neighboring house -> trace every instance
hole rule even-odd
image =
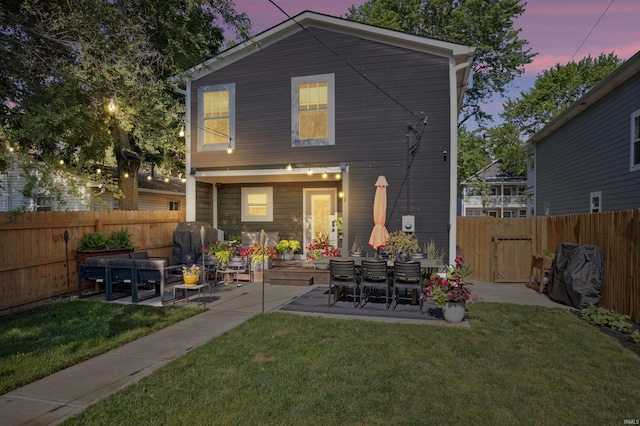
[[[65,194],[61,202],[46,189],[38,190],[36,185],[33,197],[25,197],[23,193],[24,187],[29,184],[26,174],[14,161],[11,168],[5,172],[0,174],[0,211],[24,210],[29,211],[77,211],[100,210],[117,210],[119,202],[105,186],[94,186],[80,187],[76,194],[71,192],[66,182],[74,176],[57,175],[53,177],[56,186],[60,187]],[[138,194],[139,210],[184,210],[186,205],[185,198],[185,179],[165,176],[152,176],[148,173],[142,172],[138,174],[139,196]],[[115,168],[101,167],[100,172],[109,173],[116,177]]]
[[[527,197],[525,196],[526,180],[525,176],[511,176],[502,171],[503,159],[497,159],[467,180],[461,183],[463,195],[462,202],[461,216],[521,217],[527,216]]]
[[[237,45],[187,72],[186,104],[187,112],[187,221],[207,221],[231,238],[245,231],[279,232],[281,239],[297,239],[307,246],[319,232],[327,232],[345,254],[356,236],[367,243],[373,226],[373,202],[377,177],[383,174],[388,182],[387,229],[400,230],[403,216],[414,216],[418,240],[426,242],[433,236],[440,248],[455,254],[457,130],[456,123],[469,75],[474,48],[393,31],[307,11],[262,33],[249,42]],[[425,114],[428,118],[420,145],[409,123],[421,131]],[[337,241],[341,222],[343,241]]]
[[[529,140],[525,148],[528,155],[528,194],[535,203],[535,210],[537,215],[562,215],[576,213],[597,212],[640,208],[640,52],[638,52],[555,118]]]

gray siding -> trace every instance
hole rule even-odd
[[[213,186],[214,185],[202,182],[196,182],[196,221],[209,223],[213,225]]]
[[[559,215],[588,212],[591,192],[602,191],[602,208],[606,211],[640,208],[640,171],[629,172],[630,153],[630,117],[632,112],[640,109],[640,73],[632,78],[609,93],[581,114],[575,117],[536,145],[536,210],[540,215],[545,214],[545,206],[549,206],[549,215]]]
[[[236,148],[232,156],[222,152],[197,152],[197,139],[192,139],[192,167],[199,169],[227,167],[262,168],[290,163],[317,166],[336,166],[343,162],[349,165],[349,235],[351,241],[356,234],[367,242],[373,225],[372,208],[376,178],[384,174],[388,182],[388,228],[390,232],[400,229],[401,215],[415,214],[418,237],[424,243],[434,236],[439,247],[447,248],[449,217],[449,162],[443,161],[443,151],[449,151],[450,132],[449,67],[448,59],[358,38],[353,36],[311,28],[312,33],[338,53],[382,90],[375,87],[306,32],[300,32],[202,78],[192,84],[191,135],[197,135],[197,87],[216,84],[236,83]],[[334,146],[291,148],[291,77],[327,73],[335,73],[336,125]],[[400,193],[406,170],[405,134],[407,125],[415,121],[413,114],[422,111],[428,115],[429,122],[411,171],[411,212],[406,211],[407,184]],[[219,201],[221,219],[227,217],[227,201]],[[223,223],[219,223],[219,228],[228,231]],[[239,207],[239,194],[234,208]],[[235,225],[229,224],[229,230],[236,229]]]

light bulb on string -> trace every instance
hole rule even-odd
[[[185,135],[185,133],[184,126],[182,126],[179,132],[179,136],[182,137],[186,136]]]

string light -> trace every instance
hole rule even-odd
[[[59,164],[62,165],[64,165],[64,161],[62,158],[60,161],[59,159]]]
[[[336,180],[340,180],[341,178],[341,173],[337,173],[336,172],[335,177]]]
[[[108,110],[112,115],[116,110],[115,94],[114,96],[109,102],[108,106]]]
[[[288,170],[286,171],[292,171],[292,165],[289,163],[286,169]]]
[[[96,171],[97,174],[101,174],[102,172],[101,168],[97,168]]]
[[[227,153],[230,154],[233,152],[232,145],[231,146],[231,142],[230,139],[228,145],[227,149]]]
[[[184,126],[182,126],[180,131],[179,134],[180,137],[184,137],[185,135]]]
[[[129,178],[129,174],[128,173],[124,173],[124,178]]]
[[[169,183],[169,178],[167,177],[164,178],[164,183]]]
[[[313,172],[311,168],[309,168],[307,174],[310,176],[314,175],[313,174]]]
[[[341,190],[338,194],[339,198],[341,198],[341,200],[344,196],[343,190],[342,192]]]
[[[152,176],[150,175],[148,175],[147,178],[148,181],[151,181],[152,180]]]
[[[323,180],[324,179],[327,179],[328,175],[326,169],[325,169],[322,175]]]

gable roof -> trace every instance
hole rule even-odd
[[[186,71],[185,76],[190,80],[196,80],[225,67],[277,42],[308,28],[313,27],[350,35],[364,39],[444,57],[449,58],[456,73],[458,109],[460,109],[469,78],[475,48],[460,44],[442,41],[370,25],[309,11],[304,11],[294,17],[260,33],[251,39],[236,45],[222,52],[218,55]]]
[[[581,97],[560,113],[535,134],[527,141],[527,146],[538,143],[561,126],[584,111],[613,90],[640,72],[640,51],[639,51],[613,71],[606,77]]]
[[[467,185],[482,181],[489,183],[509,183],[526,182],[526,176],[513,176],[501,170],[504,159],[500,158],[494,161],[461,183]]]

